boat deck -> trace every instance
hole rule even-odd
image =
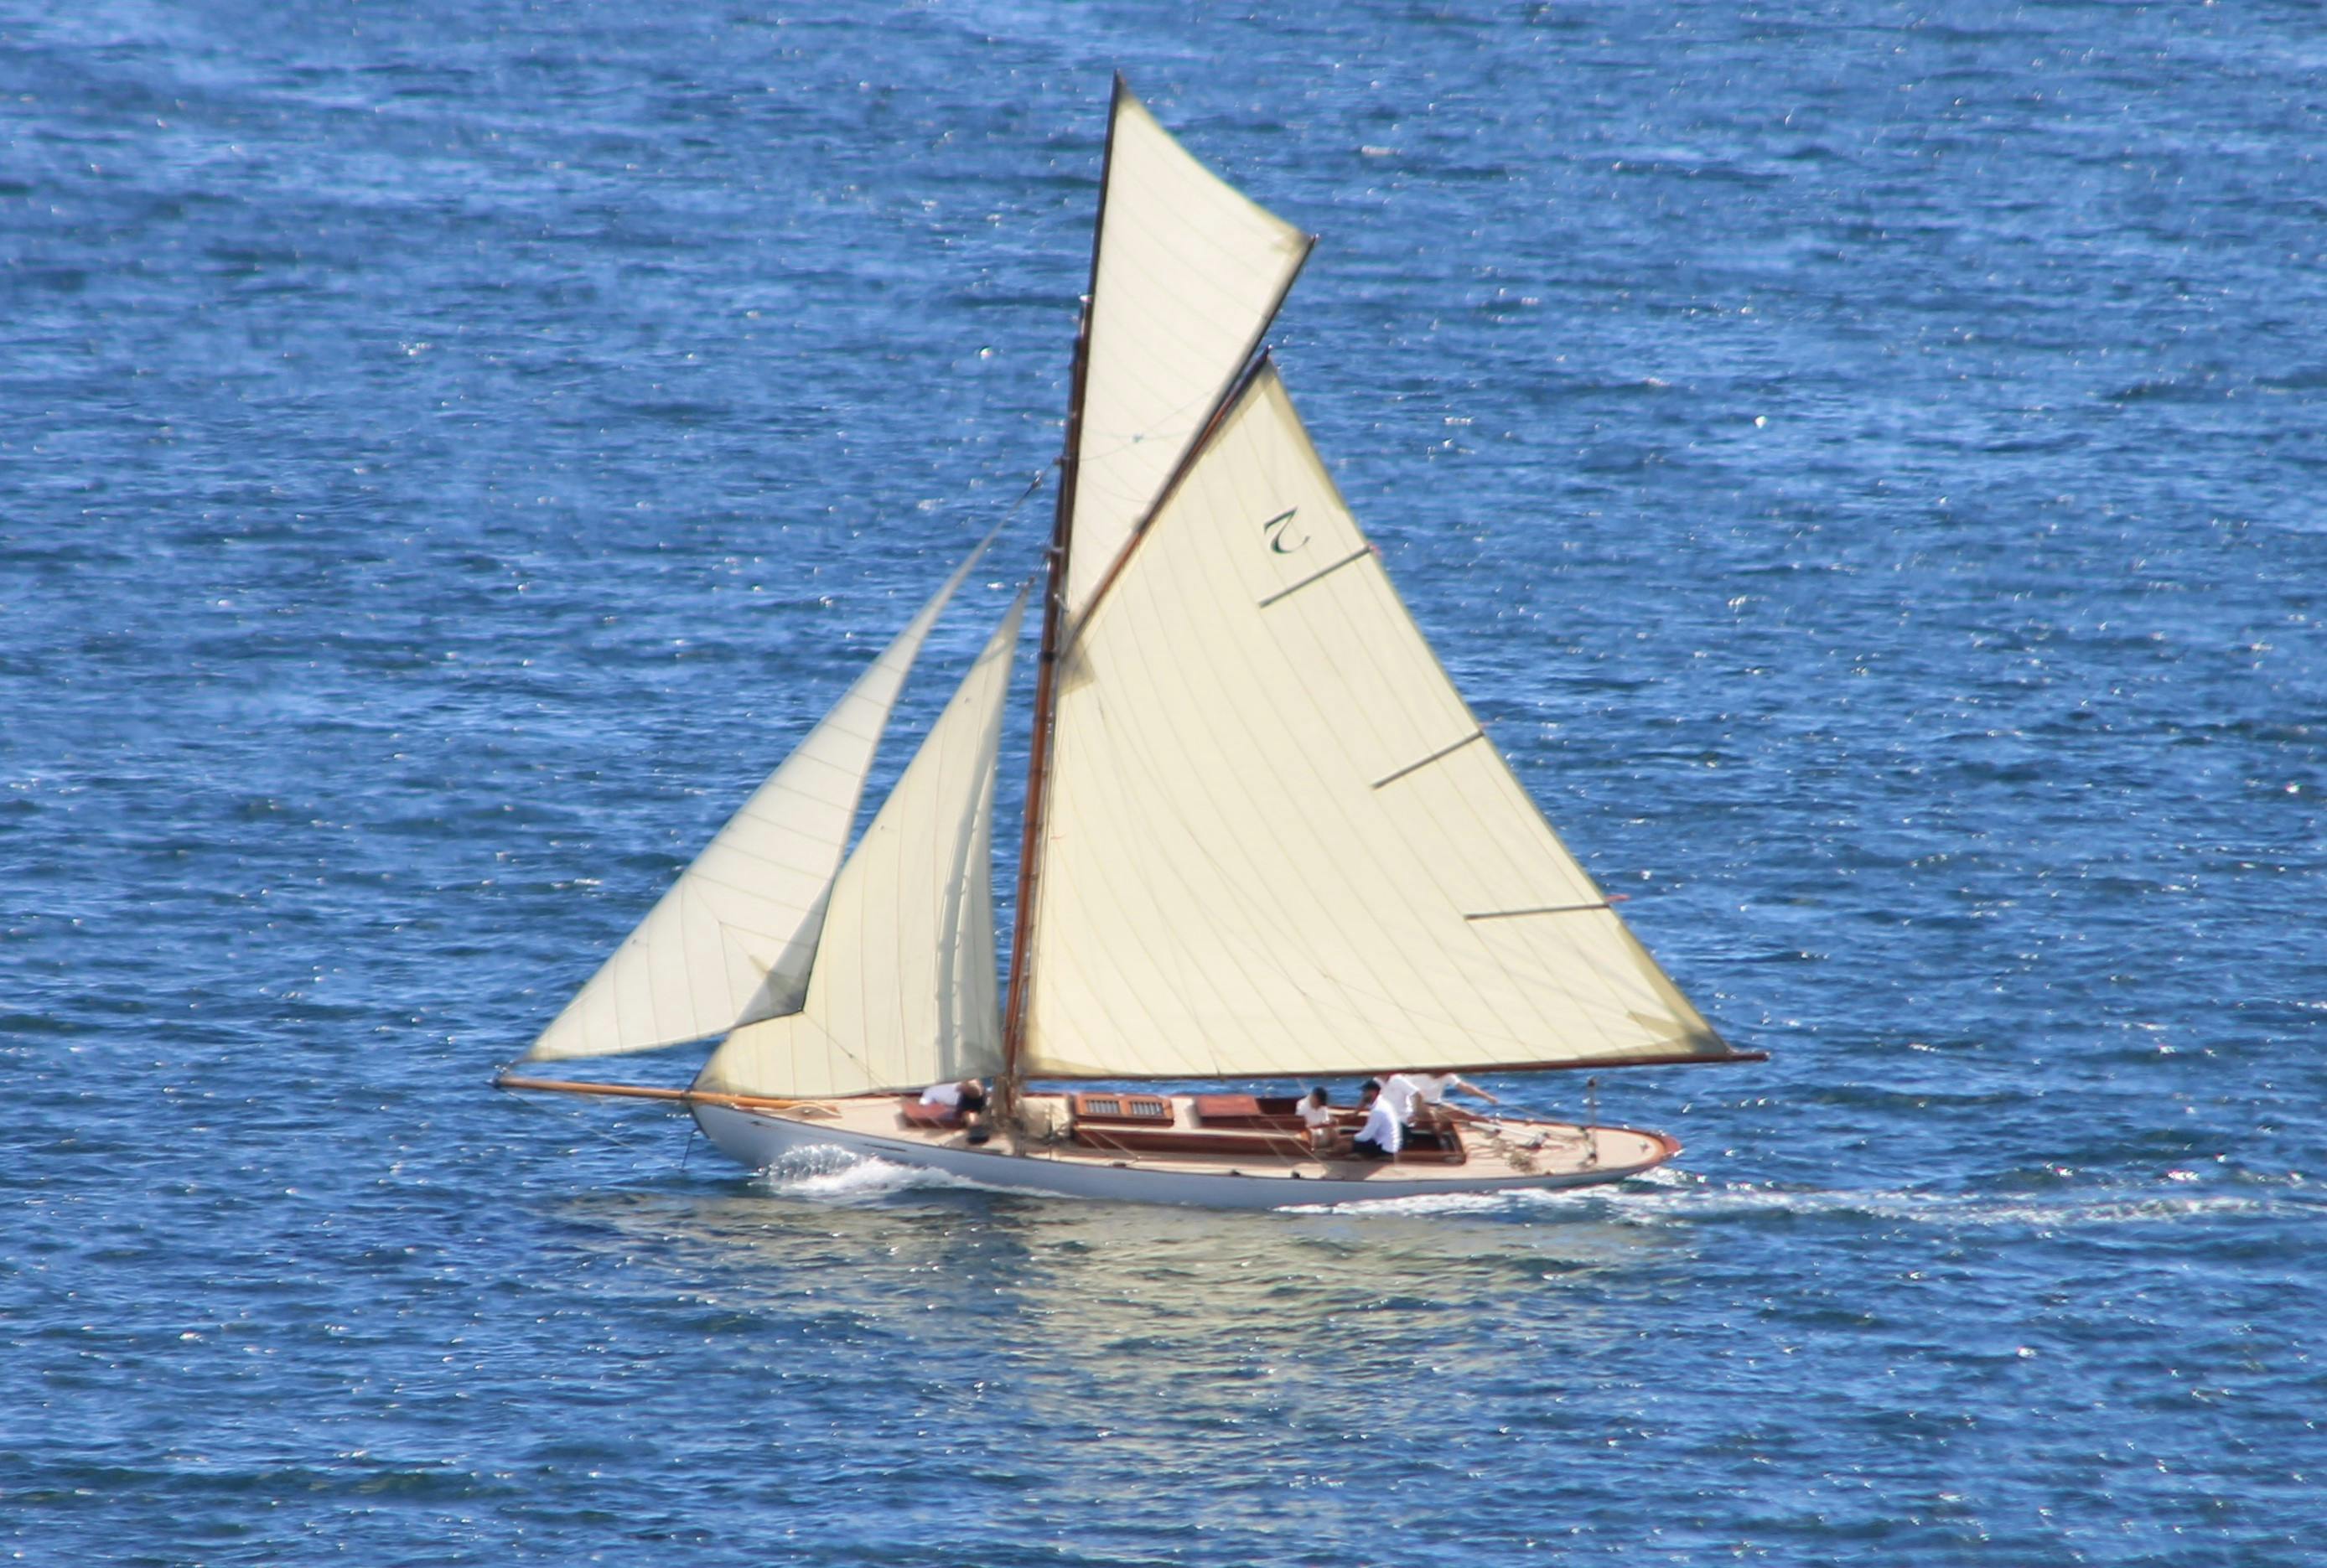
[[[1321,1155],[1309,1150],[1292,1104],[1245,1096],[1168,1096],[1152,1093],[1104,1091],[1027,1096],[1022,1104],[1022,1132],[996,1126],[984,1143],[974,1143],[967,1126],[940,1124],[911,1097],[881,1096],[803,1103],[756,1114],[920,1149],[1007,1155],[1072,1165],[1188,1174],[1409,1183],[1443,1180],[1448,1188],[1469,1188],[1547,1178],[1610,1179],[1651,1168],[1677,1153],[1677,1145],[1661,1134],[1628,1128],[1506,1118],[1462,1123],[1444,1132],[1410,1134],[1406,1148],[1391,1162]],[[1360,1117],[1350,1107],[1336,1107],[1344,1143]]]

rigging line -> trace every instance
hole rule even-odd
[[[1005,512],[1002,521],[1007,523],[1042,487],[1048,478],[1049,469],[1047,465],[1036,471],[1027,487]]]
[[[1211,397],[1200,395],[1189,398],[1157,416],[1159,420],[1188,420],[1184,425],[1176,429],[1159,424],[1151,429],[1132,435],[1107,448],[1082,451],[1079,454],[1083,461],[1101,462],[1134,449],[1150,439],[1169,439],[1176,435],[1191,438],[1200,431],[1196,421],[1189,416],[1209,413],[1213,400]],[[1118,490],[1119,495],[1130,492]]]

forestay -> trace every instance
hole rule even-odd
[[[630,936],[533,1043],[526,1059],[560,1059],[640,1050],[706,1038],[744,1022],[787,1014],[801,1004],[831,889],[877,747],[901,688],[931,627],[995,536],[990,533],[849,690],[704,849]]]
[[[1219,178],[1182,147],[1117,79],[1113,107],[1105,191],[1094,260],[1091,312],[1076,462],[1071,551],[1064,599],[1070,618],[1085,608],[1220,400],[1252,355],[1307,253],[1309,238]]]
[[[802,1010],[790,1016],[752,1023],[731,1033],[707,1062],[696,1087],[717,1092],[783,1097],[847,1095],[995,1073],[1002,1061],[996,996],[990,829],[1002,711],[1025,596],[1022,592],[847,861],[836,883]]]
[[[1732,1054],[1631,936],[1525,793],[1435,659],[1322,467],[1273,368],[1263,363],[1063,653],[1022,1068],[1028,1077],[1214,1078],[1348,1073],[1392,1065],[1482,1066],[1721,1058]]]

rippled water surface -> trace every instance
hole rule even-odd
[[[1521,1562],[2308,1564],[2320,1554],[2327,869],[2327,551],[2326,24],[2310,6],[1547,5],[1238,9],[941,4],[787,14],[743,5],[0,5],[0,1060],[12,1112],[0,1136],[0,1541],[28,1563],[1420,1563]],[[1683,985],[1762,1066],[1604,1078],[1603,1112],[1675,1132],[1688,1153],[1654,1179],[1598,1195],[1252,1217],[1031,1202],[864,1166],[738,1173],[656,1110],[515,1100],[486,1087],[857,666],[1055,453],[1110,70],[1120,67],[1195,148],[1322,239],[1279,333],[1285,374],[1412,606],[1533,791]],[[904,704],[923,723],[1040,547],[1036,502]],[[1511,1080],[1525,1106],[1579,1110],[1580,1084]]]

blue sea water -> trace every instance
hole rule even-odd
[[[0,1545],[33,1563],[2029,1563],[2297,1565],[2327,1559],[2319,1333],[2327,1173],[2327,657],[2326,20],[2310,5],[2096,4],[912,5],[0,5]],[[1596,1195],[1250,1217],[1027,1201],[864,1167],[741,1173],[657,1110],[515,1100],[486,1087],[878,643],[1056,453],[1111,70],[1205,156],[1322,239],[1278,333],[1285,375],[1414,610],[1531,789],[1681,984],[1762,1066],[1605,1076],[1602,1113],[1675,1132],[1688,1153],[1654,1179]],[[904,728],[926,720],[1041,546],[1036,501],[907,696]],[[1511,1079],[1522,1106],[1574,1113],[1582,1085]]]

